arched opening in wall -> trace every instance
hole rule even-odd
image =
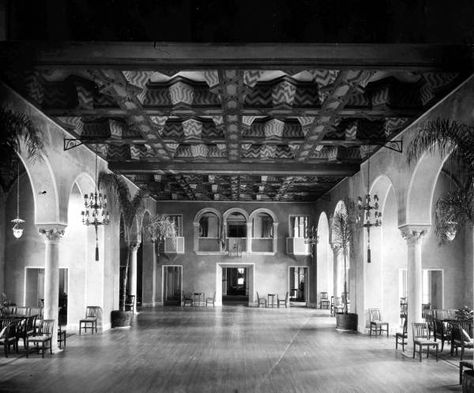
[[[213,211],[209,211],[202,214],[199,219],[198,226],[198,241],[197,250],[203,252],[218,252],[221,250],[220,227],[221,229],[220,217]]]
[[[273,240],[274,236],[273,225],[273,218],[267,213],[261,212],[252,217],[252,252],[273,252]]]
[[[157,273],[158,257],[156,249],[157,245],[153,242],[149,232],[147,229],[151,220],[151,216],[149,212],[145,211],[142,221],[142,232],[141,236],[142,242],[141,247],[141,261],[142,260],[138,276],[141,283],[141,290],[136,294],[140,294],[142,306],[153,306],[156,302],[156,297],[158,289],[157,284]]]
[[[451,240],[441,241],[435,230],[436,221],[435,217],[437,201],[451,194],[455,194],[465,186],[468,174],[452,158],[448,158],[437,176],[433,194],[431,210],[432,229],[423,240],[422,247],[422,303],[425,309],[461,308],[464,304],[472,306],[473,277],[472,272],[473,256],[472,252],[473,244],[472,228],[468,224],[465,229],[454,232],[445,231],[445,236]]]
[[[401,317],[402,308],[405,308],[400,290],[403,286],[404,278],[400,273],[406,266],[407,247],[398,228],[398,208],[397,193],[390,179],[386,176],[379,176],[374,181],[370,190],[371,195],[379,195],[379,210],[382,214],[382,226],[370,228],[371,262],[367,263],[367,254],[364,255],[365,267],[365,301],[366,321],[368,327],[368,308],[377,308],[381,310],[384,321],[388,321],[392,327],[400,326],[403,322]],[[364,228],[364,242],[367,246],[367,232]]]
[[[143,280],[142,280],[144,268],[143,267],[144,262],[143,261],[143,240],[141,244],[138,248],[137,253],[137,271],[136,294],[136,305],[138,306],[142,306],[143,302]]]
[[[334,270],[333,255],[329,240],[329,222],[326,214],[324,212],[320,214],[318,222],[318,238],[316,262],[317,266],[316,279],[318,291],[317,298],[317,305],[321,308],[329,308],[329,302],[332,296],[334,296]]]
[[[226,218],[225,227],[226,225],[226,249],[230,254],[235,255],[241,255],[241,253],[247,251],[246,244],[247,246],[247,219],[242,213],[238,212],[231,212]]]
[[[39,300],[44,298],[44,284],[40,282],[41,278],[35,277],[35,283],[39,282],[38,293],[29,296],[28,285],[31,281],[28,275],[24,276],[26,267],[44,267],[44,244],[35,225],[35,197],[29,177],[21,160],[17,158],[10,163],[5,163],[0,172],[1,185],[5,198],[2,202],[0,216],[0,228],[2,232],[1,241],[5,249],[4,258],[0,257],[0,285],[8,300],[19,305],[36,306]],[[23,232],[20,238],[15,237],[12,230],[13,226],[12,220],[17,218],[17,208],[19,217],[26,221],[22,224]],[[13,277],[21,277],[21,280],[13,279]]]

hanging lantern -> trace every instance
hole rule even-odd
[[[19,181],[20,183],[19,174],[19,168],[20,162],[18,159],[17,166],[17,214],[15,219],[11,220],[12,223],[14,223],[12,229],[14,237],[17,239],[21,238],[23,233],[23,223],[26,221],[20,218],[19,217]]]

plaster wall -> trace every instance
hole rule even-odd
[[[254,265],[254,291],[258,291],[262,295],[269,293],[276,293],[283,297],[288,288],[289,266],[309,266],[310,304],[315,305],[315,277],[314,266],[310,256],[292,256],[286,254],[286,239],[289,235],[289,215],[312,215],[312,204],[302,203],[289,204],[285,203],[274,203],[270,204],[234,202],[178,202],[160,202],[157,206],[157,214],[182,214],[184,224],[185,254],[160,254],[158,258],[157,280],[158,288],[156,299],[158,303],[162,303],[162,265],[183,265],[183,290],[187,292],[205,292],[206,296],[212,296],[216,289],[216,264],[239,264]],[[230,257],[226,255],[197,255],[193,250],[193,244],[194,228],[193,221],[197,212],[208,207],[216,209],[222,214],[230,208],[242,208],[249,214],[259,208],[264,207],[273,211],[279,223],[277,231],[278,241],[275,255],[248,254],[243,253],[242,257]]]

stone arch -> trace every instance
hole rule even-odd
[[[218,218],[220,220],[222,219],[221,214],[218,210],[214,208],[208,207],[209,208],[204,208],[198,211],[195,216],[193,222],[194,225],[198,224],[199,226],[199,222],[202,216],[206,213],[211,213],[215,214]]]
[[[265,208],[258,208],[251,213],[249,217],[249,221],[252,221],[255,216],[260,213],[265,213],[271,216],[273,223],[274,223],[278,224],[278,220],[276,216],[273,212],[272,210]]]
[[[245,218],[248,223],[249,221],[249,216],[247,212],[243,209],[239,208],[231,208],[229,209],[223,213],[223,217],[224,223],[225,223],[227,219],[230,215],[234,213],[238,213],[242,214]]]
[[[435,189],[437,180],[445,162],[450,157],[449,153],[442,157],[437,148],[433,153],[425,152],[417,162],[413,171],[409,184],[407,194],[406,210],[405,215],[402,219],[401,225],[414,225],[431,226],[432,222],[432,207]]]
[[[318,292],[316,295],[319,297],[321,292],[327,292],[329,297],[334,295],[334,268],[333,253],[330,244],[329,221],[326,213],[322,212],[319,217],[317,226],[318,230],[317,261],[317,271],[316,276]],[[317,302],[318,304],[319,299],[318,297]]]
[[[25,150],[23,147],[22,153],[18,155],[24,166],[27,174],[33,191],[34,212],[34,220],[36,225],[59,223],[63,224],[67,222],[67,217],[61,217],[60,210],[59,194],[56,180],[53,169],[46,155],[41,153],[41,157],[34,160],[28,159],[25,154]]]

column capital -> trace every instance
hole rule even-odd
[[[337,254],[342,250],[342,246],[341,245],[337,243],[332,243],[331,241],[330,245],[333,251],[333,253]]]
[[[141,242],[139,241],[132,241],[129,243],[129,247],[131,251],[137,251],[140,246]]]
[[[57,242],[62,238],[60,237],[64,236],[66,225],[62,224],[40,224],[42,225],[37,225],[38,230],[41,235],[46,242]]]
[[[429,225],[420,225],[406,224],[398,227],[403,238],[406,240],[409,245],[411,244],[416,245],[430,229],[432,227]]]

